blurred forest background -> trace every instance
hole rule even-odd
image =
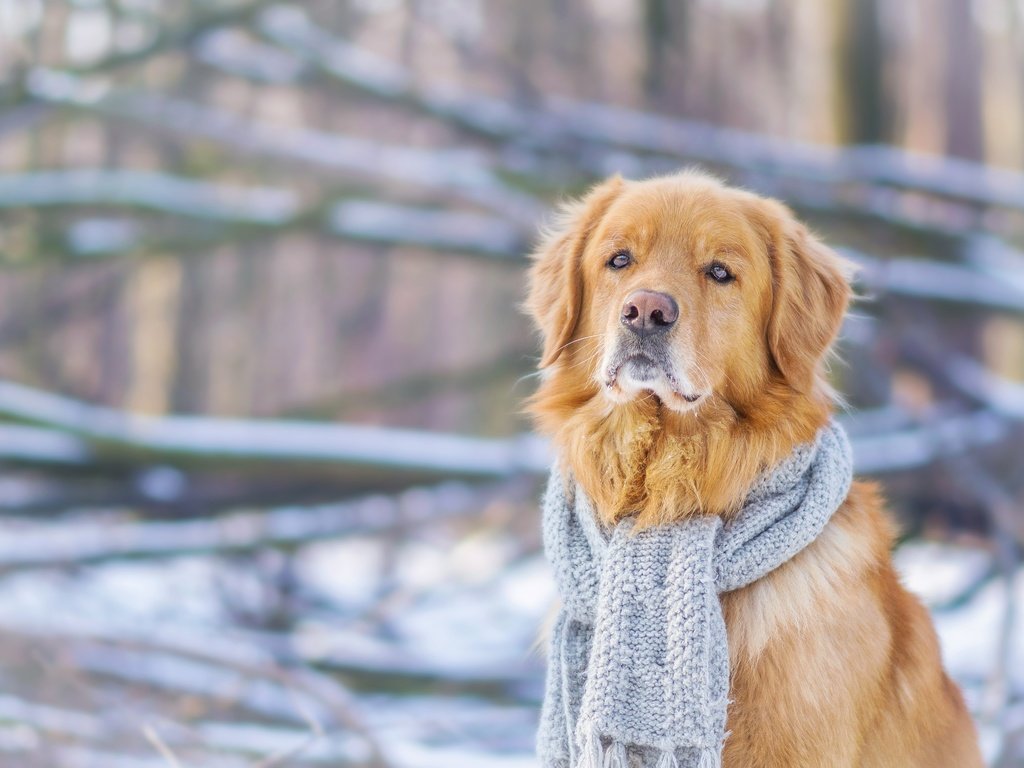
[[[1024,766],[1024,620],[1020,619],[1024,526],[1024,6],[1018,0],[307,0],[0,0],[0,763],[7,767],[330,766],[517,768],[530,765],[544,664],[530,649],[554,593],[539,550],[536,496],[549,457],[519,412],[537,361],[537,342],[519,311],[525,254],[551,206],[612,171],[638,177],[695,164],[792,205],[825,239],[861,265],[858,306],[845,326],[837,378],[860,472],[883,481],[905,534],[895,555],[908,583],[934,610],[948,665],[966,692],[992,766]]]

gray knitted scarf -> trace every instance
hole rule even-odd
[[[690,768],[720,767],[729,691],[728,647],[719,594],[746,586],[777,568],[811,543],[846,497],[852,478],[851,448],[842,427],[833,422],[819,432],[814,442],[797,447],[790,456],[755,482],[740,512],[726,521],[717,516],[697,516],[675,524],[633,532],[633,520],[624,518],[612,530],[602,528],[588,499],[577,486],[567,493],[567,484],[556,469],[552,471],[544,501],[543,532],[545,551],[554,571],[562,606],[551,636],[548,673],[537,750],[544,768]]]

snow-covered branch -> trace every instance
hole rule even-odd
[[[335,204],[328,215],[329,229],[334,233],[348,238],[388,244],[401,244],[445,252],[452,251],[518,259],[528,250],[527,232],[507,219],[496,216],[470,212],[449,211],[363,200],[344,200]]]
[[[374,472],[385,473],[395,487],[454,478],[499,479],[545,472],[550,462],[549,449],[542,439],[526,435],[508,438],[484,438],[402,429],[278,420],[251,420],[182,416],[149,417],[92,405],[9,382],[0,382],[0,416],[25,422],[31,426],[4,425],[0,434],[8,436],[4,456],[27,462],[79,464],[107,460],[134,464],[187,463],[200,459],[209,465],[264,467],[276,464],[287,466],[320,464],[348,470],[356,477]],[[997,412],[985,409],[968,415],[941,416],[928,423],[889,422],[881,431],[853,430],[859,472],[877,473],[927,465],[943,456],[999,441],[1006,435],[1007,423]]]
[[[460,436],[405,429],[386,429],[364,426],[276,420],[263,421],[184,416],[148,417],[92,405],[9,382],[0,382],[0,415],[56,430],[84,440],[94,456],[112,458],[134,456],[135,461],[204,459],[210,461],[238,462],[325,463],[351,466],[353,471],[373,469],[427,479],[456,477],[499,478],[535,470],[546,465],[546,452],[538,439],[526,436],[503,440]],[[72,443],[54,444],[47,448],[73,458],[77,453]],[[42,433],[30,435],[41,445]]]
[[[399,182],[415,188],[436,191],[492,209],[522,224],[534,225],[544,208],[532,197],[505,185],[484,153],[461,149],[431,149],[385,144],[372,140],[312,129],[268,124],[228,110],[145,91],[113,88],[106,80],[88,79],[58,71],[36,68],[26,81],[34,98],[49,104],[62,104],[142,123],[155,130],[188,139],[213,140],[226,149],[300,163],[320,170],[377,181]]]
[[[222,554],[244,552],[271,547],[285,547],[349,535],[367,535],[418,524],[431,523],[476,514],[502,487],[471,488],[457,483],[444,483],[434,487],[413,489],[395,496],[375,495],[349,501],[302,507],[280,507],[257,511],[237,511],[229,514],[186,520],[106,523],[62,521],[0,540],[0,570],[91,563],[115,559],[164,557],[213,552]]]
[[[39,207],[102,205],[132,207],[221,222],[269,225],[282,225],[292,220],[300,210],[300,197],[291,189],[267,187],[244,187],[183,178],[160,172],[94,169],[40,171],[0,175],[0,209]]]
[[[336,37],[317,26],[303,9],[289,3],[269,8],[258,15],[255,24],[262,35],[346,85],[381,98],[403,102],[483,135],[528,145],[578,149],[581,142],[602,145],[606,151],[616,148],[628,151],[666,155],[687,162],[699,161],[717,166],[838,185],[864,183],[895,187],[984,207],[995,206],[1024,212],[1024,174],[949,158],[917,155],[890,147],[872,146],[841,148],[797,142],[603,104],[551,98],[538,107],[525,107],[479,94],[420,87],[403,68]]]

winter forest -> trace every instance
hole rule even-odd
[[[895,558],[906,584],[932,609],[947,666],[963,688],[992,767],[1024,767],[1024,1],[1016,0],[175,0],[0,0],[0,765],[30,768],[264,768],[347,765],[380,768],[522,768],[537,765],[532,751],[545,665],[535,645],[555,593],[540,547],[537,501],[551,455],[521,411],[534,386],[539,342],[521,310],[526,256],[554,206],[612,172],[636,179],[693,165],[786,203],[861,270],[832,378],[846,399],[841,418],[854,444],[857,473],[882,483],[901,530]]]

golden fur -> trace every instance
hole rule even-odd
[[[605,523],[635,514],[640,525],[664,524],[688,515],[734,513],[756,475],[811,438],[830,416],[834,397],[822,370],[849,301],[849,265],[813,237],[782,204],[725,186],[703,174],[685,173],[641,182],[613,178],[593,188],[580,202],[570,204],[534,255],[526,307],[543,334],[542,381],[529,406],[540,430],[551,437],[562,461],[591,498]],[[857,482],[819,540],[764,579],[722,597],[732,660],[731,697],[724,765],[728,768],[808,766],[974,767],[982,764],[973,727],[959,691],[942,670],[936,637],[926,610],[900,584],[890,559],[892,533],[875,488]],[[670,295],[679,305],[678,321],[660,339],[665,354],[653,380],[630,374],[629,333],[619,320],[625,298],[640,288]],[[710,264],[724,265],[733,279],[723,284],[709,277]],[[625,251],[632,260],[626,268],[611,269],[609,259]]]

